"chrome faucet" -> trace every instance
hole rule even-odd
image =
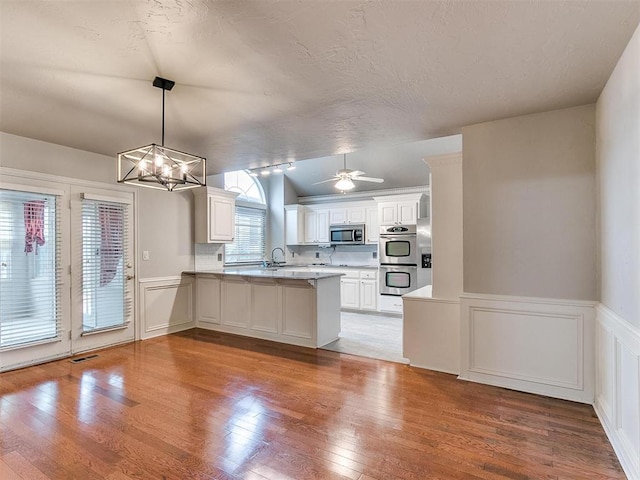
[[[273,249],[271,253],[271,264],[274,265],[278,265],[285,262],[285,254],[284,250],[280,247],[277,247]],[[276,262],[275,259],[274,255],[276,251],[276,250],[280,250],[280,251],[282,254],[282,261],[280,262]]]

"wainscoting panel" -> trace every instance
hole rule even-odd
[[[194,277],[179,277],[148,278],[139,280],[139,292],[141,327],[140,338],[144,339],[176,332],[194,327],[195,323],[192,306]]]
[[[625,472],[630,480],[640,480],[640,331],[601,303],[597,309],[597,368],[595,409]]]
[[[571,301],[548,299],[470,294],[465,293],[461,298],[461,351],[460,378],[523,391],[592,404],[594,396],[594,304],[590,302]]]

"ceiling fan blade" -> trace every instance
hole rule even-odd
[[[365,174],[365,172],[357,170],[355,171],[351,171],[350,174],[351,177],[354,178]]]
[[[355,181],[363,181],[377,183],[383,183],[384,181],[385,180],[380,178],[366,177],[359,176],[357,177],[356,177],[351,178]]]
[[[340,179],[335,177],[330,179],[329,179],[313,183],[312,185],[316,185],[325,183],[330,182],[334,182]]]

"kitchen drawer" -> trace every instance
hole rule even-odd
[[[359,279],[360,277],[360,271],[356,269],[345,269],[340,271],[340,272],[345,274],[345,276],[341,278]]]
[[[372,270],[361,270],[360,273],[360,278],[363,279],[377,279],[377,270],[376,270],[370,269]]]

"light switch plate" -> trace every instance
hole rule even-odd
[[[149,251],[143,251],[142,254],[142,260],[144,261],[148,261],[150,256],[149,253]]]

